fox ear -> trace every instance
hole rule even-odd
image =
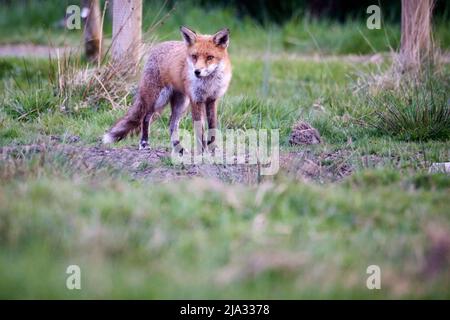
[[[218,32],[213,35],[213,40],[216,45],[219,46],[223,48],[227,48],[229,44],[229,40],[230,30],[227,28],[225,28],[218,31]]]
[[[181,34],[186,44],[189,46],[193,45],[195,43],[197,35],[196,32],[184,26],[181,26],[180,29]]]

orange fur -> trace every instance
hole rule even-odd
[[[140,147],[147,147],[148,127],[152,120],[155,112],[160,112],[170,101],[172,108],[172,113],[170,123],[171,142],[175,148],[178,144],[178,125],[181,117],[186,110],[190,101],[192,108],[192,116],[194,121],[205,121],[202,110],[205,109],[209,128],[214,130],[217,125],[216,113],[217,101],[227,90],[231,77],[231,64],[227,50],[229,39],[229,29],[223,29],[212,35],[197,35],[194,31],[182,26],[181,33],[185,42],[175,41],[162,42],[151,49],[141,78],[138,94],[133,105],[128,111],[126,115],[117,122],[103,138],[105,144],[123,139],[128,133],[141,126],[141,140]]]

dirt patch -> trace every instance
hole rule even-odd
[[[313,153],[311,150],[305,150],[303,151],[291,152],[284,154],[281,158],[281,162],[280,166],[285,171],[288,176],[294,177],[299,180],[306,181],[333,182],[341,180],[352,173],[354,169],[350,162],[351,154],[348,150],[342,150],[331,152],[322,152],[318,154]]]
[[[18,161],[28,158],[33,155],[39,154],[49,159],[56,157],[69,163],[71,169],[95,172],[104,169],[111,169],[116,172],[130,174],[134,179],[156,181],[166,181],[179,180],[192,177],[202,177],[215,179],[229,183],[255,184],[263,179],[272,178],[260,175],[260,169],[257,165],[243,164],[238,165],[212,164],[186,165],[173,163],[170,156],[170,149],[162,147],[139,150],[134,147],[106,148],[102,145],[92,146],[80,145],[78,137],[65,137],[64,141],[57,137],[51,137],[48,142],[39,144],[11,146],[0,148],[0,161]],[[350,163],[348,151],[339,151],[331,153],[324,152],[317,154],[309,150],[281,153],[279,161],[280,165],[279,174],[297,178],[302,181],[313,181],[328,182],[337,181],[351,174],[353,169]]]
[[[256,165],[225,165],[211,164],[191,165],[173,164],[170,157],[170,149],[161,147],[143,150],[139,150],[135,147],[107,148],[103,146],[84,146],[54,141],[50,143],[7,147],[0,148],[0,161],[19,161],[37,154],[44,155],[49,158],[58,157],[69,163],[72,169],[90,172],[99,171],[106,168],[131,175],[134,179],[157,181],[165,181],[178,180],[193,177],[207,177],[231,183],[256,183],[258,179],[258,169]]]

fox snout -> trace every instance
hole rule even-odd
[[[206,77],[212,73],[215,69],[216,68],[210,68],[207,67],[203,68],[196,68],[194,71],[195,76],[198,78]]]

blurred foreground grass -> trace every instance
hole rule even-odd
[[[63,172],[7,182],[0,187],[0,297],[5,298],[342,298],[449,298],[449,269],[434,274],[427,271],[437,245],[427,233],[449,229],[448,193],[450,187],[448,178],[440,175],[422,177],[415,175],[404,179],[395,171],[369,171],[357,175],[342,184],[321,186],[300,184],[282,180],[263,183],[257,186],[227,185],[220,182],[196,179],[179,183],[156,184],[103,177],[90,178],[79,174],[69,177]],[[65,269],[72,264],[80,265],[82,272],[82,291],[70,291],[65,288]],[[366,268],[373,264],[380,265],[382,272],[382,290],[369,291],[366,287]]]
[[[300,179],[291,172],[284,171],[255,185],[231,184],[209,179],[159,182],[137,180],[126,173],[101,165],[95,170],[72,166],[71,162],[50,148],[46,154],[21,153],[7,157],[7,148],[46,142],[55,137],[65,143],[67,137],[79,137],[78,147],[95,147],[100,137],[128,106],[113,109],[107,100],[92,102],[83,99],[78,91],[65,102],[56,94],[56,64],[45,59],[0,58],[0,178],[0,298],[404,298],[450,298],[449,251],[439,251],[449,238],[450,217],[449,202],[450,180],[448,175],[427,173],[430,163],[449,161],[449,139],[409,142],[379,132],[368,124],[379,105],[367,102],[367,91],[354,89],[358,74],[385,71],[391,61],[382,54],[380,64],[346,57],[318,60],[297,56],[294,52],[317,52],[316,41],[323,53],[368,53],[367,42],[354,41],[361,34],[351,22],[342,25],[320,22],[292,21],[283,26],[265,30],[251,21],[240,22],[227,10],[206,13],[200,9],[180,7],[158,31],[159,39],[178,39],[178,24],[187,24],[209,33],[211,26],[228,25],[232,28],[232,55],[234,74],[230,89],[218,108],[221,129],[280,128],[281,153],[300,152],[315,155],[345,150],[345,164],[352,166],[353,174],[337,183]],[[53,2],[30,3],[34,9],[23,24],[19,23],[27,11],[1,11],[0,42],[27,41],[62,43],[66,35],[51,25],[62,15]],[[294,147],[288,145],[290,128],[299,119],[309,121],[319,130],[324,140],[323,145]],[[152,148],[169,145],[167,111],[151,127],[150,142]],[[68,291],[65,286],[67,265],[78,264],[82,272],[82,291]],[[371,291],[366,288],[366,267],[379,264],[382,272],[382,289]],[[442,101],[448,100],[449,66],[445,64],[437,92]],[[364,31],[377,50],[386,50],[386,43],[372,32]],[[338,168],[344,164],[327,158],[320,165]],[[116,147],[137,146],[137,138],[128,138]],[[78,43],[80,35],[75,32],[68,37],[72,44]],[[191,128],[190,117],[185,117],[180,127]],[[161,158],[159,166],[171,166],[167,158]],[[448,29],[437,27],[447,40]],[[49,25],[41,25],[44,11]],[[137,170],[149,169],[144,162]],[[394,43],[398,37],[392,30]]]

